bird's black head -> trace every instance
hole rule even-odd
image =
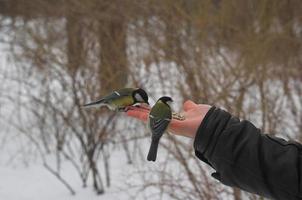
[[[139,88],[135,90],[134,89],[133,96],[134,100],[138,103],[147,103],[149,105],[148,99],[148,95],[147,95],[146,91],[140,88]]]
[[[167,96],[164,96],[158,99],[160,100],[164,103],[169,105],[169,104],[173,102],[172,98]]]

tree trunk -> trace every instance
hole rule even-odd
[[[119,18],[101,20],[99,23],[99,32],[100,54],[100,65],[99,70],[102,89],[101,93],[107,93],[107,92],[117,88],[123,88],[127,83],[129,70],[128,68],[128,64],[126,48],[126,26],[124,18]]]

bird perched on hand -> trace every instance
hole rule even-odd
[[[84,105],[82,106],[86,108],[95,107],[107,106],[110,110],[119,111],[125,111],[126,107],[133,105],[137,103],[145,103],[149,105],[147,93],[143,89],[139,88],[122,88],[124,89],[117,90],[108,95],[103,98],[93,102]]]
[[[170,122],[172,118],[172,113],[170,105],[173,101],[170,97],[164,96],[162,97],[161,97],[151,109],[149,116],[149,118],[148,125],[151,131],[152,135],[151,140],[152,138],[151,144],[147,158],[148,161],[154,161],[156,160],[157,152],[159,141],[161,137],[167,129]]]

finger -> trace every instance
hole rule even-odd
[[[183,106],[184,110],[184,111],[188,111],[197,107],[198,105],[192,101],[191,100],[187,100],[184,104]]]
[[[186,125],[187,121],[185,120],[186,121],[175,120],[173,119],[169,125],[169,129],[170,128],[174,130],[183,130],[183,129]]]
[[[127,110],[127,115],[131,117],[133,117],[145,122],[147,121],[148,117],[148,112],[143,112],[135,110],[129,110],[128,112]]]
[[[131,110],[143,112],[150,112],[150,108],[137,106],[129,106],[128,105],[127,110]]]
[[[169,123],[169,128],[174,129],[179,129],[181,125],[178,120],[172,120],[170,124]]]
[[[137,106],[140,108],[141,108],[149,110],[151,109],[150,105],[148,105],[144,103]]]

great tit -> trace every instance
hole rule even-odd
[[[139,88],[122,88],[124,89],[117,90],[108,95],[103,98],[93,102],[83,105],[84,108],[96,107],[107,106],[110,110],[119,111],[125,111],[126,107],[129,106],[133,105],[137,103],[145,103],[149,105],[147,93],[143,89]]]
[[[172,118],[172,113],[170,105],[173,101],[170,97],[164,96],[162,97],[161,97],[151,109],[149,116],[148,123],[148,125],[150,129],[152,134],[151,139],[152,139],[151,144],[147,158],[148,161],[154,161],[156,160],[157,152],[159,141],[161,137],[167,129],[170,122]]]

